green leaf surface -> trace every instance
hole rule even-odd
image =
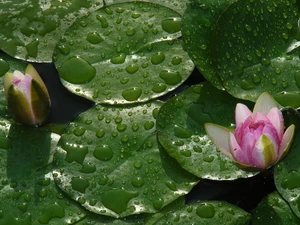
[[[62,192],[56,187],[52,174],[52,166],[48,163],[51,163],[56,145],[60,136],[50,132],[46,129],[42,128],[32,128],[14,124],[10,126],[1,124],[2,132],[0,142],[0,155],[1,159],[0,164],[0,187],[1,191],[0,200],[0,224],[25,225],[34,225],[47,224],[60,225],[73,223],[81,219],[85,216],[85,210],[76,202],[64,196]]]
[[[256,173],[246,172],[235,166],[230,158],[219,152],[210,140],[204,129],[204,123],[210,122],[218,124],[226,127],[233,128],[234,122],[234,114],[236,103],[241,102],[252,106],[251,103],[237,100],[224,91],[220,91],[207,82],[203,84],[191,87],[178,95],[168,100],[160,109],[157,121],[157,128],[158,138],[160,142],[170,155],[176,159],[183,168],[201,178],[205,178],[215,180],[233,180],[239,178],[252,176]]]
[[[80,0],[66,1],[57,1],[51,0],[43,1],[33,0],[31,1],[19,0],[1,2],[0,15],[1,30],[0,37],[0,49],[10,55],[20,59],[37,62],[51,62],[52,60],[53,51],[57,42],[68,27],[74,22],[77,17],[85,15],[103,6],[103,0],[88,0],[84,1]]]
[[[289,204],[291,208],[298,217],[300,217],[300,157],[299,152],[300,136],[300,132],[297,132],[294,137],[294,141],[287,155],[280,163],[275,166],[274,174],[275,184],[278,191],[282,196]]]
[[[110,217],[104,216],[99,215],[90,213],[84,219],[77,223],[75,224],[78,225],[144,225],[144,219],[143,215],[139,215],[129,216],[124,218],[120,218],[118,219]]]
[[[182,47],[181,41],[177,40],[181,35],[181,15],[170,9],[162,6],[144,2],[133,2],[116,4],[102,8],[86,17],[77,20],[67,31],[57,45],[55,53],[55,64],[64,86],[72,92],[76,94],[97,102],[108,104],[142,102],[161,96],[177,87],[186,80],[193,70],[194,65]]]
[[[259,1],[239,0],[229,6],[219,19],[211,41],[211,47],[212,57],[216,70],[220,77],[226,90],[235,97],[255,101],[261,93],[267,91],[273,95],[281,104],[285,106],[291,102],[299,106],[299,101],[294,101],[300,98],[299,49],[299,26],[298,22],[299,16],[299,5],[297,1],[282,0],[274,2],[265,0]]]
[[[196,0],[188,6],[183,16],[182,21],[182,35],[184,44],[184,48],[188,53],[191,58],[199,70],[207,80],[211,82],[214,86],[220,89],[224,89],[222,83],[212,63],[211,54],[211,40],[213,31],[216,25],[218,19],[222,13],[234,0],[213,1],[209,0]]]
[[[139,0],[139,2],[149,2],[161,5],[169,8],[181,14],[183,14],[186,9],[189,2],[189,0]],[[131,2],[127,0],[105,0],[106,5],[109,5],[117,3],[129,2]],[[132,2],[135,2],[132,0],[130,1]]]
[[[123,217],[134,214],[147,213],[154,213],[181,196],[187,194],[196,183],[198,179],[181,168],[175,160],[170,157],[158,143],[155,133],[155,119],[161,102],[151,102],[143,105],[125,106],[107,106],[98,105],[81,114],[75,121],[68,126],[59,143],[55,156],[55,166],[53,171],[57,185],[72,198],[94,213],[116,217]]]
[[[247,225],[250,221],[251,215],[238,207],[234,205],[230,204],[226,202],[212,201],[201,201],[182,207],[178,210],[171,212],[167,213],[164,217],[157,222],[156,225],[163,225],[167,224],[172,225],[190,225],[194,224],[201,225],[224,224],[229,225]]]
[[[272,224],[273,225],[296,225],[300,224],[300,219],[294,214],[289,206],[285,200],[281,197],[277,191],[275,191],[270,194],[263,199],[259,204],[252,214],[252,225]]]

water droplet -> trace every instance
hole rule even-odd
[[[160,83],[152,87],[152,91],[156,93],[161,93],[165,91],[167,87],[165,84]]]
[[[61,218],[65,217],[65,211],[63,207],[57,204],[51,204],[53,205],[48,205],[48,206],[44,208],[43,212],[40,216],[38,220],[41,224],[49,224],[50,220],[54,218]]]
[[[142,162],[140,161],[138,161],[134,163],[134,167],[137,169],[140,169],[142,166]]]
[[[185,150],[181,150],[180,153],[182,155],[186,157],[191,157],[192,154],[190,150],[184,149]]]
[[[207,156],[203,158],[203,161],[206,162],[210,163],[214,160],[214,156]]]
[[[266,58],[262,58],[261,63],[263,66],[267,66],[270,65],[270,60]]]
[[[71,182],[72,188],[73,189],[82,193],[85,193],[86,188],[89,186],[89,181],[80,177],[73,177]]]
[[[82,164],[84,160],[86,155],[88,152],[88,147],[75,144],[71,144],[64,142],[61,145],[62,149],[64,149],[67,153],[65,160],[66,161],[70,163],[74,161],[78,163]]]
[[[48,186],[50,183],[50,178],[42,178],[44,179],[39,179],[37,183],[42,186]]]
[[[255,83],[259,83],[261,81],[261,77],[260,76],[256,74],[252,74],[252,81]]]
[[[96,73],[96,69],[83,59],[79,57],[74,56],[69,58],[63,63],[61,67],[58,67],[59,75],[60,73],[61,78],[73,84],[81,84],[86,83],[90,81],[95,77]]]
[[[244,90],[249,90],[255,87],[249,82],[244,79],[241,81],[241,88]]]
[[[64,45],[60,45],[56,48],[63,54],[66,55],[70,53],[70,49],[66,46]]]
[[[281,183],[282,188],[294,189],[295,188],[300,187],[300,173],[296,171],[293,171],[291,172],[287,175],[285,179],[282,183],[282,185]]]
[[[165,183],[169,189],[173,191],[177,191],[178,190],[174,181],[166,181]]]
[[[91,43],[94,44],[98,44],[104,40],[97,32],[92,32],[88,33],[86,40]]]
[[[110,160],[113,156],[113,152],[110,147],[106,145],[101,145],[103,146],[97,146],[94,150],[93,154],[95,158],[100,159],[98,160],[106,161]]]
[[[0,77],[4,75],[10,68],[9,64],[4,60],[0,58]]]
[[[109,209],[119,214],[127,210],[127,205],[130,200],[138,195],[138,192],[128,191],[124,189],[114,189],[107,191],[102,195],[101,200],[104,206]]]
[[[117,130],[120,131],[125,131],[127,127],[127,125],[125,124],[118,124],[117,126]]]
[[[104,176],[100,178],[98,182],[100,186],[101,185],[106,185],[108,183],[109,179],[105,174]]]
[[[294,77],[295,81],[296,84],[299,89],[300,89],[300,73],[298,72],[297,72]]]
[[[175,125],[174,128],[174,135],[179,138],[190,138],[192,135],[192,133],[188,130],[184,128],[177,125]]]
[[[130,16],[135,19],[140,17],[142,15],[138,13],[134,13]]]
[[[161,52],[159,52],[157,53],[153,55],[152,55],[151,59],[151,63],[154,65],[157,65],[161,63],[165,60],[165,54]]]
[[[142,90],[139,88],[134,87],[123,91],[122,94],[123,98],[127,100],[128,101],[133,101],[138,100],[138,99],[141,95],[142,94]]]
[[[215,210],[213,205],[207,203],[203,203],[198,206],[196,210],[196,214],[200,217],[205,218],[210,218],[214,217],[215,213]]]
[[[245,28],[247,31],[251,31],[251,26],[247,24],[246,23]]]
[[[31,57],[35,58],[37,57],[38,49],[39,41],[40,40],[36,39],[34,40],[30,43],[27,45],[26,46],[27,53],[27,57]]]
[[[136,31],[136,30],[132,28],[127,30],[126,29],[126,34],[127,36],[131,36],[135,35]]]
[[[159,77],[164,80],[166,84],[171,85],[175,85],[181,82],[182,80],[182,78],[179,72],[175,72],[164,70],[159,73]]]
[[[78,136],[78,137],[83,135],[84,134],[86,130],[85,129],[81,127],[82,128],[78,128],[74,129],[73,134],[74,132],[74,135]]]
[[[124,63],[126,59],[126,55],[125,54],[121,54],[120,56],[115,57],[110,60],[111,63],[116,64],[120,64]]]
[[[82,165],[82,167],[79,171],[83,173],[94,173],[96,170],[96,166],[94,165],[89,164],[86,164]]]
[[[105,135],[105,131],[102,129],[96,132],[96,136],[99,138],[101,138]]]
[[[177,56],[176,56],[172,58],[171,63],[174,65],[178,65],[182,62],[182,58]]]
[[[129,74],[132,74],[136,73],[139,69],[139,67],[135,65],[128,65],[125,69]]]
[[[108,26],[108,24],[106,18],[101,15],[98,14],[96,17],[100,22],[101,23],[101,27],[103,28],[107,28]]]
[[[139,127],[139,125],[137,124],[133,124],[132,127],[133,132],[134,131],[138,131]]]
[[[158,199],[154,201],[153,202],[153,207],[157,210],[161,209],[164,203],[164,200],[161,198]]]
[[[22,203],[18,205],[18,209],[22,211],[24,214],[26,212],[28,207],[28,203]],[[0,220],[2,218],[0,215]]]
[[[145,182],[143,178],[139,177],[136,177],[132,179],[131,184],[135,187],[142,187],[143,186]]]
[[[144,128],[145,130],[149,130],[153,128],[155,124],[153,121],[146,121],[144,124]]]
[[[181,19],[179,18],[169,18],[162,21],[162,29],[167,32],[170,33],[175,33],[181,31]]]

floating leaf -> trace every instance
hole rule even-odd
[[[278,193],[279,192],[275,191],[264,198],[257,207],[252,214],[252,225],[270,224],[275,225],[296,225],[300,223],[300,219],[293,213],[289,206],[284,200]]]
[[[44,224],[69,224],[77,221],[85,216],[85,210],[81,208],[79,204],[63,195],[61,191],[55,185],[52,174],[52,166],[48,164],[52,161],[53,152],[60,136],[50,132],[43,128],[32,128],[19,125],[13,125],[8,129],[6,124],[5,128],[2,123],[0,127],[5,129],[8,134],[0,137],[0,157],[1,155],[0,170],[1,191],[0,200],[0,224],[37,224],[35,225]]]
[[[282,0],[274,2],[265,0],[257,1],[240,0],[230,5],[218,20],[211,43],[212,58],[217,72],[221,79],[226,90],[235,97],[255,101],[261,93],[267,91],[273,95],[279,102],[285,106],[289,102],[300,98],[299,93],[300,84],[299,42],[299,26],[298,22],[299,6],[296,1]]]
[[[161,103],[153,102],[142,105],[126,106],[106,106],[98,105],[83,113],[72,123],[68,126],[60,141],[55,157],[56,161],[53,173],[57,184],[62,190],[89,210],[95,213],[115,217],[122,217],[135,214],[156,212],[179,197],[188,193],[197,182],[197,178],[183,170],[175,160],[171,158],[157,142],[155,131],[155,119]]]
[[[235,166],[230,158],[219,152],[211,142],[204,129],[204,123],[212,122],[229,128],[234,122],[234,114],[235,106],[239,101],[223,91],[218,90],[208,83],[203,84],[192,87],[167,101],[160,109],[157,121],[157,125],[158,138],[160,142],[171,156],[175,158],[183,168],[199,177],[215,180],[232,180],[243,177],[249,177],[254,175],[254,173],[245,172]],[[242,102],[249,105],[249,102]]]
[[[162,6],[143,2],[131,2],[120,4],[115,4],[102,8],[86,17],[78,20],[70,27],[57,45],[55,55],[55,64],[65,87],[72,92],[97,102],[114,104],[119,103],[145,102],[150,99],[158,97],[174,89],[184,82],[193,70],[194,66],[181,45],[181,41],[177,40],[181,35],[181,16],[176,12]]]
[[[213,1],[209,0],[198,0],[189,5],[183,16],[182,21],[182,32],[184,47],[193,61],[197,67],[201,72],[205,78],[209,81],[216,87],[223,90],[223,86],[221,81],[213,66],[211,56],[211,41],[213,30],[216,24],[219,17],[222,13],[234,0]]]
[[[237,225],[245,225],[249,224],[251,216],[250,214],[235,206],[231,204],[225,202],[211,201],[203,201],[195,203],[179,208],[179,210],[167,213],[163,218],[157,221],[156,225],[172,224],[173,225],[191,224],[206,225],[216,224]]]
[[[103,0],[88,0],[84,1],[80,0],[66,1],[55,1],[51,0],[45,1],[35,1],[13,0],[15,1],[1,1],[0,18],[0,23],[2,24],[0,36],[0,49],[12,56],[25,60],[37,62],[51,62],[52,60],[53,51],[57,42],[68,27],[74,22],[77,17],[85,15],[103,6]]]
[[[300,217],[300,157],[299,152],[300,136],[300,132],[296,132],[294,137],[294,141],[289,152],[285,158],[281,162],[275,166],[274,176],[275,182],[276,187],[278,191],[282,196],[289,204],[291,208],[298,217]]]

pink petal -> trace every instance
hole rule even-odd
[[[278,108],[276,107],[275,107],[270,110],[270,111],[267,115],[267,116],[269,120],[276,130],[279,138],[280,139],[282,138],[284,131],[284,122],[282,114]]]
[[[230,134],[230,150],[233,157],[235,161],[237,161],[239,163],[248,165],[249,160],[248,159],[248,155],[247,157],[246,151],[243,150],[237,142],[235,137],[231,132]]]
[[[206,132],[215,146],[223,153],[231,158],[232,158],[232,156],[230,152],[229,141],[229,136],[230,130],[224,127],[220,126],[216,124],[209,123],[205,123],[204,125]]]
[[[253,114],[257,114],[255,113],[260,112],[264,114],[265,115],[267,115],[272,108],[277,107],[277,103],[273,98],[268,92],[265,92],[261,94],[257,100],[253,110]]]
[[[280,147],[278,151],[278,157],[277,161],[281,160],[287,153],[290,148],[293,138],[294,135],[295,125],[291,124],[286,130],[283,136],[282,141]]]
[[[250,111],[246,105],[239,103],[236,105],[235,112],[235,119],[236,125],[237,127],[243,123],[244,123],[244,122],[248,117],[252,116],[252,112]]]
[[[259,138],[258,138],[253,149],[252,154],[252,160],[251,164],[256,167],[263,169],[267,168],[275,163],[277,159],[277,151],[278,147],[276,143],[271,136],[267,135],[268,134],[264,134]]]

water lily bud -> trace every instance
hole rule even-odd
[[[234,132],[224,127],[210,123],[205,124],[206,132],[219,150],[228,156],[242,169],[257,170],[263,170],[275,164],[285,156],[291,145],[295,129],[295,124],[290,125],[284,132],[284,123],[282,114],[278,108],[276,103],[272,96],[267,93],[263,93],[258,99],[252,113],[246,105],[238,103],[235,110],[235,116],[236,128]]]
[[[46,87],[43,81],[37,72],[31,64],[29,64],[26,69],[25,74],[17,70],[12,73],[6,73],[4,77],[4,85],[7,104],[10,111],[15,121],[22,124],[36,127],[43,124],[47,118],[49,113],[51,104],[48,92]]]

